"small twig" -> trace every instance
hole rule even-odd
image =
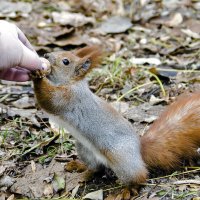
[[[146,84],[139,85],[133,88],[122,95],[116,100],[119,101],[125,97],[127,95],[133,92],[134,91],[139,89],[145,86],[155,83],[155,81],[151,81],[153,82],[144,83]]]
[[[54,135],[50,138],[37,144],[24,152],[21,156],[21,157],[27,154],[28,153],[29,153],[35,149],[41,146],[46,146],[47,145],[56,138],[59,134],[60,133],[54,133]]]
[[[105,191],[103,192],[108,191],[121,188],[127,186],[125,185],[118,185],[120,186],[117,186],[110,188],[102,190]]]
[[[165,184],[151,183],[141,183],[138,185],[147,186],[153,186],[158,187],[156,186],[163,187],[169,187],[169,185],[165,183]]]
[[[179,180],[181,181],[176,181],[171,184],[177,185],[188,184],[195,184],[200,185],[200,181],[198,180]]]
[[[151,179],[147,179],[150,180],[156,180],[164,178],[172,178],[170,177],[181,175],[190,173],[195,172],[196,172],[200,171],[200,168],[198,168],[196,169],[187,171],[178,173],[174,174],[176,173],[168,175],[160,177],[153,178]]]
[[[148,72],[149,74],[154,77],[160,86],[162,92],[164,97],[166,96],[166,93],[163,85],[161,81],[158,77],[158,76],[149,71]]]
[[[8,94],[4,95],[1,99],[0,97],[0,104],[2,102],[10,96],[10,94]]]
[[[196,73],[200,73],[200,71],[198,70],[193,70],[195,69],[190,70],[188,68],[188,70],[186,69],[182,70],[178,69],[165,69],[157,67],[156,66],[156,70],[159,71],[174,72],[179,72],[190,73],[194,73],[192,72]],[[137,65],[134,67],[138,68],[147,69],[148,70],[152,68],[141,65]]]

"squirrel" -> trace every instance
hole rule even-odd
[[[76,144],[77,152],[81,160],[86,163],[89,169],[93,171],[97,171],[103,166],[111,168],[119,179],[126,184],[136,184],[145,182],[148,176],[148,169],[155,168],[170,169],[175,167],[180,163],[182,158],[190,158],[198,155],[197,150],[200,144],[200,91],[192,94],[181,95],[178,100],[170,105],[153,124],[147,132],[141,137],[136,133],[131,123],[113,108],[104,100],[92,93],[85,78],[88,73],[99,64],[102,58],[102,54],[98,46],[89,46],[73,51],[59,51],[46,54],[45,56],[50,62],[50,70],[46,72],[40,70],[32,72],[31,76],[33,81],[35,95],[39,105],[49,116],[53,120],[62,127],[67,129],[76,140]]]

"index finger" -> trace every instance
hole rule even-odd
[[[28,48],[34,52],[36,53],[36,52],[27,38],[23,32],[17,27],[17,31],[19,40]]]

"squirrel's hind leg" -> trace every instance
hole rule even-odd
[[[104,154],[108,161],[108,165],[115,173],[120,180],[121,181],[124,183],[129,185],[134,184],[143,183],[145,182],[148,175],[148,172],[144,163],[140,155],[135,155],[134,157],[133,153],[131,154],[130,155],[128,151],[123,151],[126,153],[124,153],[120,151],[116,152],[116,148],[115,151],[105,151],[105,153]]]
[[[89,149],[79,142],[76,142],[76,144],[77,152],[81,160],[86,164],[88,168],[94,172],[100,171],[103,167],[103,166],[96,158],[92,151],[89,150]]]

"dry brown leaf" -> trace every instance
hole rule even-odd
[[[36,172],[34,173],[32,172],[31,165],[27,166],[25,172],[25,176],[21,178],[16,178],[16,183],[11,187],[11,191],[12,191],[18,194],[31,198],[40,198],[44,196],[44,191],[46,196],[47,194],[51,195],[52,191],[52,187],[49,185],[47,187],[47,181],[45,181],[48,177],[48,184],[50,184],[54,174],[55,173],[56,173],[58,177],[63,177],[65,181],[65,186],[64,190],[67,194],[69,192],[77,186],[80,182],[84,182],[85,180],[85,176],[84,172],[82,173],[69,173],[64,170],[64,165],[61,163],[53,160],[47,168],[44,168],[40,165],[36,163]],[[52,177],[50,180],[49,177]]]
[[[73,35],[73,36],[68,37],[64,39],[58,40],[57,40],[54,42],[52,43],[54,44],[61,47],[67,46],[69,45],[78,46],[82,45],[87,44],[87,38],[85,37]]]

